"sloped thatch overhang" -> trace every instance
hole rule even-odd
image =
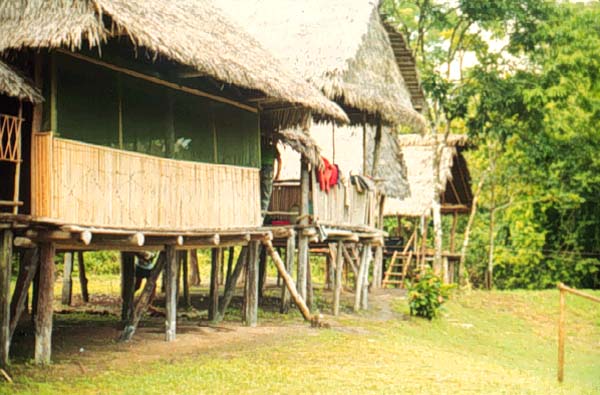
[[[385,215],[398,215],[412,217],[417,217],[430,214],[435,191],[434,159],[436,146],[444,141],[444,135],[430,135],[424,136],[411,134],[399,136],[398,143],[401,148],[407,169],[407,175],[410,191],[410,196],[403,199],[392,199],[387,201],[385,207]],[[445,143],[440,164],[440,172],[444,189],[441,197],[442,213],[461,212],[467,212],[471,207],[473,198],[470,183],[470,175],[462,152],[466,147],[468,138],[464,135],[449,135]]]
[[[35,88],[18,72],[0,60],[0,94],[36,103],[43,101],[41,93]]]

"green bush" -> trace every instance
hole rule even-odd
[[[443,285],[441,280],[438,276],[434,275],[429,268],[426,271],[416,276],[414,281],[408,285],[408,299],[410,314],[431,320],[437,316],[442,305],[448,297],[451,286]]]

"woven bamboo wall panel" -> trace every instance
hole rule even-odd
[[[40,171],[35,171],[36,200],[34,215],[38,217],[46,217],[66,223],[109,227],[179,229],[213,229],[240,228],[260,225],[259,170],[251,168],[180,161],[161,158],[57,138],[49,138],[49,143],[36,135],[35,151],[40,153],[36,158]],[[49,163],[50,173],[44,169],[45,163]],[[50,197],[50,205],[44,202]]]

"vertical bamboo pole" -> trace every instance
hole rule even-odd
[[[165,317],[165,339],[167,342],[174,341],[176,337],[176,321],[177,299],[177,288],[178,268],[177,253],[174,245],[167,245],[165,251],[165,264],[164,273],[166,282],[165,297],[166,316]]]
[[[55,248],[52,243],[40,243],[40,262],[39,283],[37,307],[37,312],[35,318],[35,363],[44,365],[50,363],[51,359],[52,328],[53,320],[54,274],[55,266],[54,262]]]
[[[42,125],[42,120],[43,112],[42,103],[36,103],[33,107],[31,133],[32,131],[30,153],[30,157],[33,159],[36,147],[36,139],[33,138],[33,134],[41,131]],[[39,164],[34,160],[31,160],[31,179],[30,183],[31,187],[30,193],[31,197],[30,207],[32,216],[36,216],[37,212],[36,209],[37,205],[36,203],[37,195],[40,191],[36,190],[37,169]],[[38,53],[34,55],[34,79],[35,85],[38,89],[42,89],[42,76],[43,74],[42,55]]]
[[[333,313],[335,316],[339,315],[340,302],[342,286],[342,277],[344,258],[343,250],[344,246],[342,241],[338,241],[337,246],[337,250],[335,266],[334,288],[333,303]]]
[[[71,305],[72,297],[72,281],[73,259],[73,252],[65,252],[63,259],[63,276],[61,298],[61,303],[67,306]]]
[[[23,105],[20,99],[19,104],[18,118],[16,134],[17,156],[17,161],[15,164],[14,189],[13,190],[13,201],[15,204],[13,207],[13,214],[18,214],[19,207],[17,203],[19,202],[20,183],[20,179],[22,156],[22,130],[23,120],[22,109]]]
[[[564,373],[565,351],[565,336],[566,328],[565,330],[566,316],[565,306],[566,304],[566,293],[563,289],[559,289],[559,303],[560,309],[558,335],[558,371],[557,375],[558,381],[562,383],[564,379]]]
[[[13,235],[11,230],[5,230],[0,233],[0,322],[0,367],[5,368],[9,365],[10,335],[10,285],[11,273],[12,253]]]

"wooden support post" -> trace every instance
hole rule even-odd
[[[361,300],[364,279],[365,275],[364,275],[366,268],[366,259],[363,259],[366,253],[367,247],[366,243],[363,247],[360,261],[359,265],[358,274],[356,277],[355,301],[354,306],[354,311],[357,312],[360,310],[361,304]]]
[[[157,280],[165,265],[165,254],[161,253],[155,265],[146,281],[144,288],[136,303],[134,311],[130,321],[126,325],[120,337],[119,341],[130,341],[136,330],[140,320],[145,311],[146,311],[152,300],[156,286]]]
[[[35,317],[37,314],[37,308],[39,293],[39,288],[40,266],[39,261],[38,263],[32,284],[32,290],[31,313],[31,321],[33,326],[35,326]]]
[[[37,309],[35,320],[35,364],[49,364],[51,360],[52,326],[53,320],[54,277],[55,266],[54,262],[55,250],[54,244],[45,242],[40,244],[40,270]]]
[[[257,323],[258,303],[258,263],[259,247],[260,245],[258,241],[251,241],[248,246],[248,258],[246,264],[246,277],[244,303],[243,316],[244,325],[248,326],[255,327]]]
[[[558,381],[562,383],[564,379],[565,346],[566,322],[566,291],[559,288],[559,303],[560,309],[558,335],[558,371],[557,375]]]
[[[309,309],[299,294],[290,275],[285,269],[284,264],[280,257],[274,249],[271,241],[266,239],[263,243],[269,254],[272,258],[288,289],[294,302],[299,309],[305,319],[305,320],[318,324],[318,316],[314,317],[311,314]]]
[[[230,303],[235,291],[237,283],[242,273],[245,268],[248,255],[248,247],[243,247],[240,253],[235,267],[230,278],[230,280],[226,285],[224,293],[223,300],[219,308],[218,316],[212,322],[220,322],[224,317],[226,310]]]
[[[165,250],[165,265],[164,272],[166,289],[165,287],[165,306],[166,310],[165,323],[165,339],[167,342],[174,341],[176,337],[176,325],[177,303],[177,289],[178,271],[179,263],[177,257],[177,253],[174,245],[166,245]]]
[[[285,270],[288,274],[293,272],[294,259],[295,253],[295,247],[296,241],[295,232],[292,231],[290,235],[288,236],[286,246],[286,255]],[[289,311],[290,303],[290,296],[291,296],[284,278],[282,289],[281,307],[280,311],[283,315]],[[280,271],[277,272],[282,276],[283,276]]]
[[[233,268],[234,257],[235,247],[231,246],[233,247],[229,247],[228,254],[227,268],[226,277],[226,282],[225,280],[226,286],[231,281],[231,277]]]
[[[371,245],[365,243],[362,253],[361,260],[364,261],[365,271],[364,269],[363,275],[361,297],[361,309],[366,310],[368,309],[368,303],[369,281],[369,271],[371,260]]]
[[[344,259],[343,248],[344,250],[344,245],[342,241],[338,241],[337,246],[337,250],[335,264],[334,290],[333,297],[333,313],[335,316],[339,315],[340,302],[342,287],[342,276]]]
[[[456,230],[458,219],[458,212],[454,210],[450,237],[449,248],[451,253],[455,253],[455,242]]]
[[[70,306],[72,299],[72,281],[73,259],[73,254],[70,252],[65,252],[63,258],[63,278],[62,285],[61,302],[63,305]]]
[[[188,309],[191,305],[191,297],[189,287],[189,258],[188,260],[189,255],[189,251],[183,251],[180,255],[180,263],[182,270],[182,283],[183,293],[182,308]]]
[[[193,286],[199,286],[201,282],[201,281],[198,264],[197,251],[196,249],[192,249],[191,251],[190,249],[190,259],[191,273],[190,284]]]
[[[331,242],[328,246],[328,250],[326,254],[325,275],[325,290],[331,290],[333,280],[333,276],[331,272],[332,272],[335,264],[335,250]]]
[[[375,249],[374,265],[373,270],[373,280],[372,284],[373,288],[378,289],[382,287],[383,273],[383,246],[376,246]]]
[[[310,309],[314,308],[313,307],[314,295],[314,291],[312,277],[312,269],[311,264],[309,259],[307,266],[307,293],[306,302]]]
[[[135,254],[127,252],[121,252],[121,297],[122,301],[121,320],[123,324],[130,321],[132,316],[134,307],[135,277]]]
[[[210,291],[209,300],[208,319],[213,322],[217,316],[217,314],[219,307],[219,276],[221,263],[222,249],[220,248],[213,248],[211,251],[211,274]]]
[[[298,247],[297,287],[299,293],[303,300],[306,300],[307,294],[307,269],[309,258],[309,237],[300,232],[299,234]],[[310,176],[308,168],[309,164],[308,160],[304,156],[301,161],[301,177],[300,182],[301,186],[301,208],[300,213],[302,218],[300,225],[308,225],[309,207],[309,190]]]
[[[20,268],[17,280],[11,301],[10,312],[10,338],[12,338],[17,325],[23,312],[27,306],[27,298],[29,288],[39,268],[39,251],[36,247],[32,249],[27,249],[23,254],[20,264]]]
[[[11,271],[13,238],[13,234],[11,230],[0,231],[0,368],[6,368],[9,363],[10,335],[10,289]]]
[[[259,281],[258,285],[259,299],[263,299],[263,294],[267,279],[267,260],[266,253],[263,248],[259,247],[259,268],[258,266],[259,274]]]
[[[303,236],[300,232],[298,243],[298,254],[297,277],[297,288],[299,292],[301,297],[306,301],[307,293],[307,270],[309,259],[309,240],[307,236]]]
[[[88,303],[89,301],[88,284],[88,280],[86,274],[85,268],[84,255],[82,251],[79,251],[77,257],[78,255],[78,263],[79,277],[81,288],[82,298],[83,302]]]

